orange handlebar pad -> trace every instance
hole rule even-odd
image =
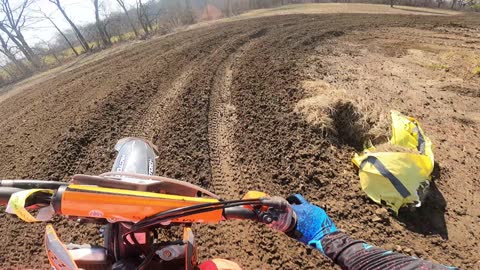
[[[177,208],[207,203],[218,202],[218,200],[210,198],[188,197],[140,191],[134,191],[128,190],[79,185],[69,185],[66,189],[60,192],[61,200],[60,206],[57,208],[62,215],[99,218],[105,218],[111,222],[120,221],[129,221],[136,222],[146,217],[165,211]],[[203,213],[172,219],[171,222],[184,223],[217,223],[221,221],[223,210],[219,209]]]

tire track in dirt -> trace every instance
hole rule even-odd
[[[138,121],[127,126],[124,133],[124,136],[132,136],[145,138],[149,140],[152,140],[157,132],[159,127],[161,127],[174,109],[177,98],[186,90],[186,86],[192,78],[193,70],[195,70],[197,65],[204,65],[197,60],[196,59],[204,52],[200,51],[195,54],[194,60],[183,67],[171,85],[166,87],[166,89],[160,89],[155,97],[148,101],[149,104],[142,116]],[[191,44],[180,42],[180,45],[168,52],[155,57],[152,62],[156,62],[159,60],[166,62],[165,55],[172,54],[182,54],[187,50],[191,50]],[[212,42],[215,37],[207,37],[205,43]],[[156,65],[155,68],[161,69],[163,67]],[[155,76],[147,76],[151,78]]]
[[[266,28],[262,28],[244,36],[239,39],[235,49],[230,50],[230,54],[226,60],[219,66],[213,80],[210,90],[209,99],[208,122],[208,132],[209,154],[212,179],[212,186],[216,194],[222,196],[230,196],[224,199],[238,199],[238,196],[245,192],[244,187],[248,185],[249,180],[241,178],[241,172],[238,167],[238,157],[236,152],[235,139],[235,128],[237,121],[236,108],[233,103],[231,90],[234,77],[235,61],[241,58],[244,53],[251,47],[257,46],[258,40],[267,33]]]
[[[220,66],[219,71],[216,75],[210,95],[208,126],[208,137],[210,152],[210,159],[213,189],[216,194],[222,196],[231,196],[239,192],[239,179],[235,164],[237,158],[233,145],[233,135],[236,118],[235,108],[231,102],[230,89],[232,82],[232,70],[233,62],[236,54],[232,54],[224,65]]]
[[[95,141],[84,156],[77,161],[76,172],[101,173],[97,170],[108,171],[114,157],[113,147],[118,139],[125,137],[134,136],[150,139],[154,136],[156,125],[160,126],[169,113],[169,109],[178,95],[183,92],[191,73],[192,68],[195,64],[195,59],[206,52],[192,49],[188,44],[182,44],[166,51],[159,51],[158,55],[150,58],[142,64],[148,68],[148,72],[136,76],[121,88],[127,88],[129,94],[117,93],[113,96],[120,98],[112,104],[120,103],[127,106],[125,111],[108,112],[118,120],[126,117],[126,121],[118,123],[114,120],[102,128],[110,127],[111,131],[103,134],[104,138]],[[197,46],[201,47],[211,42],[215,35],[204,37],[198,40]],[[180,56],[184,56],[183,62],[172,62]],[[99,149],[103,150],[106,154],[99,156]],[[99,159],[104,162],[100,167],[97,163]],[[133,88],[137,92],[131,93]],[[138,99],[142,102],[136,102],[138,94]],[[105,119],[113,119],[111,116]],[[112,145],[108,149],[106,145]]]
[[[234,144],[234,128],[236,121],[236,110],[231,101],[231,91],[233,76],[234,61],[243,48],[249,44],[246,45],[242,44],[238,48],[234,49],[228,57],[218,68],[211,85],[209,94],[207,134],[208,141],[210,170],[211,175],[210,190],[226,200],[231,199],[239,199],[243,189],[239,186],[247,184],[242,182],[236,165],[237,161],[237,156]],[[208,249],[211,257],[212,255],[225,258],[226,252],[225,247],[225,243],[237,243],[249,235],[248,228],[246,222],[236,221],[230,221],[225,224],[220,224],[213,226],[196,226],[196,232],[203,237],[210,240],[206,243],[202,244],[200,254],[205,253],[204,246]],[[238,253],[240,245],[236,244],[230,246],[230,252]],[[234,232],[231,229],[232,225],[239,229]],[[230,259],[235,261],[235,257]]]
[[[181,74],[166,91],[166,93],[164,93],[152,101],[142,116],[137,123],[133,123],[126,127],[128,136],[139,137],[151,140],[156,132],[156,126],[161,126],[165,119],[169,115],[168,111],[172,106],[179,95],[185,90],[185,86],[188,82],[191,75],[191,72],[188,67],[187,70],[182,72]]]
[[[150,106],[145,110],[144,117],[140,118],[138,123],[134,123],[127,127],[128,132],[128,136],[132,136],[145,138],[151,141],[158,132],[158,128],[162,126],[170,115],[174,110],[174,107],[179,96],[183,94],[186,89],[186,86],[192,78],[192,74],[195,66],[200,63],[193,62],[181,71],[179,75],[168,89],[163,91],[167,93],[159,93],[158,97],[150,102]],[[201,63],[200,66],[202,66],[206,63]]]

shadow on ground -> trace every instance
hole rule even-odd
[[[414,232],[426,235],[439,235],[444,239],[448,239],[448,232],[445,219],[445,213],[447,204],[445,199],[441,192],[438,189],[436,185],[436,180],[438,180],[441,174],[441,169],[438,163],[436,163],[432,175],[432,179],[429,190],[421,207],[417,208],[401,208],[397,219],[405,224],[406,228]]]

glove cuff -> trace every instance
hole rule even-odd
[[[338,231],[338,230],[333,222],[329,221],[331,222],[331,225],[330,226],[323,229],[315,238],[308,242],[308,245],[319,250],[320,251],[325,255],[325,253],[323,247],[321,243],[323,238],[324,238],[329,235]]]
[[[323,247],[321,243],[321,240],[312,240],[308,242],[308,244],[309,246],[318,250],[325,256],[325,253]]]

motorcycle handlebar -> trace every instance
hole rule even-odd
[[[56,181],[34,180],[0,180],[0,187],[10,187],[24,189],[34,189],[38,188],[43,189],[57,189],[61,186],[66,185],[68,185],[68,183]]]
[[[253,210],[242,207],[232,207],[224,209],[223,215],[226,220],[239,219],[258,220],[257,214]],[[7,205],[11,195],[17,192],[24,190],[24,189],[16,187],[8,187],[2,186],[0,189],[0,206]]]
[[[61,182],[51,182],[35,180],[0,180],[0,205],[4,205],[8,204],[11,195],[20,191],[33,188],[50,189],[56,189],[68,184]],[[262,210],[233,205],[229,206],[226,206],[223,210],[221,216],[224,220],[238,219],[249,220],[269,224],[278,217],[278,212]],[[256,201],[255,204],[259,204],[270,209],[276,209],[282,211],[282,209],[287,209],[289,203],[283,199],[273,197],[271,198],[262,198]],[[49,204],[52,199],[52,195],[48,193],[40,192],[31,194],[25,202],[25,206]],[[238,201],[231,201],[230,203],[236,202],[238,204],[244,202],[243,204],[247,205],[251,202],[240,200]],[[287,223],[295,224],[296,222],[294,217]],[[61,193],[56,192],[54,196],[62,196]],[[64,214],[63,211],[58,213]]]
[[[16,192],[28,189],[34,189],[38,188],[43,189],[57,189],[61,186],[68,185],[68,183],[55,181],[33,180],[0,180],[0,206],[7,204],[12,194]],[[37,203],[33,200],[36,198],[32,198],[31,204]]]

